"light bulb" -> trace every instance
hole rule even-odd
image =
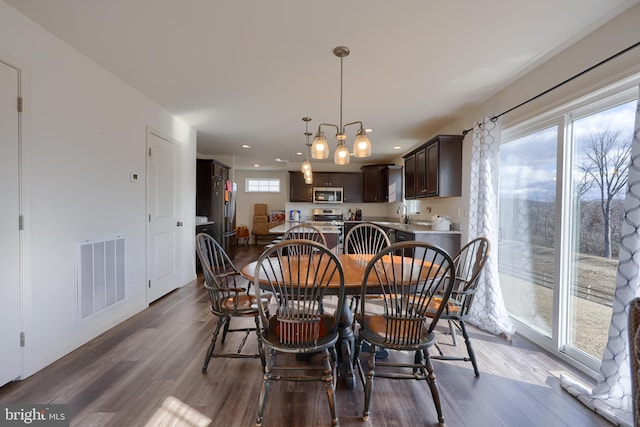
[[[325,137],[324,138],[324,133],[319,131],[316,135],[313,142],[311,149],[312,158],[317,159],[324,159],[328,158],[329,153],[329,149],[328,144]]]
[[[361,131],[356,135],[356,139],[354,143],[354,157],[369,157],[371,154],[371,144],[365,132]]]
[[[309,160],[308,159],[304,159],[306,160],[302,163],[301,170],[303,173],[307,171],[307,170],[311,170],[311,164]]]
[[[336,149],[334,157],[334,163],[338,165],[344,165],[349,164],[350,159],[350,155],[348,150],[345,144],[343,143],[339,143]]]

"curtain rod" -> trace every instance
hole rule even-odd
[[[502,116],[523,106],[550,92],[579,77],[608,62],[618,57],[639,46],[640,46],[640,42],[636,42],[636,43],[590,67],[567,79],[521,103],[497,115],[491,117],[491,121],[495,121]],[[462,130],[463,137],[469,132],[473,130],[473,128]]]

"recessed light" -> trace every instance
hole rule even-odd
[[[289,160],[278,158],[276,158],[275,161],[278,162],[282,162],[287,163],[288,161]]]
[[[294,153],[298,156],[300,156],[304,154],[301,152],[298,152]]]
[[[393,148],[394,150],[398,150],[402,148],[401,146],[394,146]]]
[[[241,147],[244,148],[251,148],[251,146],[246,144],[242,144]]]
[[[373,129],[369,128],[364,130],[366,131],[364,132],[368,133],[372,133],[373,131]]]
[[[260,167],[260,165],[258,164],[254,164],[253,167]]]

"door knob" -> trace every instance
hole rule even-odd
[[[179,227],[183,226],[183,223],[180,221],[179,221],[175,224]]]

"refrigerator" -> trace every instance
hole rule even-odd
[[[231,259],[235,258],[235,253],[237,245],[236,228],[236,200],[237,188],[236,183],[229,180],[215,178],[212,183],[211,215],[210,219],[213,223],[214,237],[223,247]]]

